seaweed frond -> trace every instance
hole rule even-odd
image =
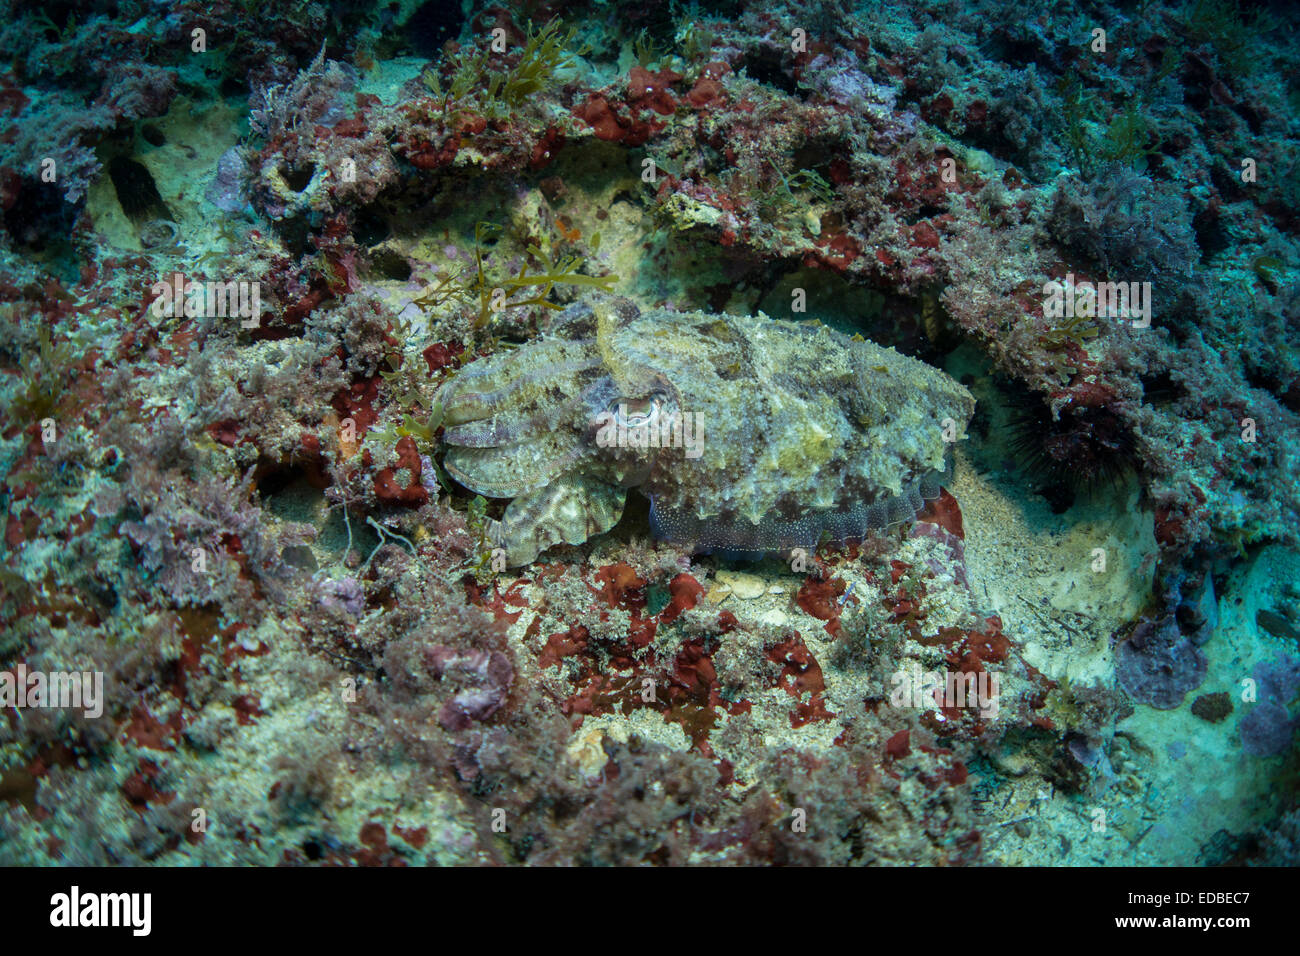
[[[410,322],[398,317],[393,319],[391,334],[399,344],[384,355],[388,368],[379,367],[378,373],[391,389],[395,401],[404,409],[417,407],[427,412],[431,406],[431,400],[425,398],[421,391],[427,376],[421,376],[416,363],[408,361],[402,346],[414,337],[414,330]],[[397,438],[408,433],[427,440],[432,440],[432,430],[425,437],[421,426],[414,431],[399,431]]]
[[[1099,327],[1092,317],[1076,315],[1062,318],[1061,323],[1051,328],[1045,333],[1044,340],[1045,347],[1053,351],[1061,351],[1071,343],[1083,348],[1085,343],[1099,335]]]
[[[526,255],[515,274],[497,275],[490,264],[484,247],[487,240],[501,233],[502,227],[493,223],[481,221],[476,224],[472,268],[438,276],[436,283],[411,301],[421,309],[435,309],[450,305],[470,306],[478,312],[472,325],[480,330],[489,326],[495,314],[518,308],[535,307],[558,309],[563,306],[550,298],[554,288],[564,285],[613,292],[620,276],[614,274],[594,276],[579,271],[585,264],[583,257],[575,254],[554,255],[548,239],[528,243],[525,247]],[[390,381],[399,378],[400,356],[390,356],[390,371],[379,373]],[[599,234],[595,234],[588,240],[593,250],[599,247]]]
[[[23,389],[12,401],[12,410],[28,420],[38,421],[48,416],[57,406],[63,394],[63,389],[75,357],[73,346],[67,341],[55,343],[48,328],[43,326],[39,330],[39,352],[34,363],[27,366],[23,375]]]
[[[1091,179],[1102,166],[1117,161],[1142,170],[1148,157],[1158,152],[1151,144],[1153,137],[1153,126],[1146,117],[1139,101],[1131,101],[1122,109],[1117,111],[1099,135],[1092,128],[1099,120],[1101,106],[1097,99],[1084,90],[1077,76],[1071,75],[1062,79],[1057,88],[1064,122],[1064,145],[1070,161],[1086,179]]]
[[[1279,23],[1266,11],[1261,9],[1248,16],[1244,14],[1237,0],[1195,0],[1182,11],[1187,34],[1196,42],[1206,44],[1216,55],[1220,64],[1230,72],[1239,76],[1248,76],[1258,67],[1262,58],[1259,38],[1275,29]]]
[[[1094,170],[1091,153],[1092,138],[1088,130],[1088,124],[1095,120],[1097,111],[1096,101],[1085,92],[1077,76],[1072,74],[1062,78],[1057,89],[1062,101],[1065,146],[1072,163],[1086,177],[1090,178]]]
[[[574,46],[578,28],[563,29],[557,18],[536,29],[530,24],[523,50],[515,64],[503,70],[490,69],[490,51],[461,52],[445,92],[437,67],[427,68],[422,75],[422,82],[442,104],[444,121],[450,122],[461,109],[473,107],[487,116],[503,119],[510,109],[519,107],[555,85],[557,73],[572,66],[575,60],[587,48]]]
[[[1257,256],[1251,260],[1251,267],[1256,276],[1266,285],[1273,294],[1277,294],[1280,288],[1278,277],[1278,273],[1283,272],[1286,267],[1284,260],[1276,256],[1267,254]]]
[[[479,584],[486,585],[493,575],[492,565],[493,549],[489,532],[491,521],[488,511],[488,501],[481,495],[476,495],[468,503],[465,515],[467,528],[472,537],[476,539],[473,558],[469,563],[469,569]]]
[[[542,266],[538,271],[530,272],[527,261],[522,263],[516,276],[490,277],[484,266],[483,242],[488,236],[501,232],[501,227],[485,222],[476,224],[475,251],[476,273],[464,287],[477,298],[479,311],[476,327],[483,328],[490,322],[492,313],[509,309],[534,306],[557,310],[560,306],[548,298],[555,285],[572,285],[612,292],[618,275],[590,276],[578,272],[585,260],[573,254],[552,258],[549,250],[531,242],[526,248],[527,253]]]
[[[438,276],[436,284],[411,301],[422,309],[435,309],[454,302],[464,303],[473,299],[468,293],[466,284],[457,282],[461,275],[461,271]]]
[[[701,22],[698,10],[688,10],[679,22],[674,38],[678,45],[682,59],[689,63],[703,58],[711,53],[715,34]]]
[[[643,28],[632,41],[632,54],[642,68],[652,70],[664,56],[663,51],[658,48],[653,38],[648,35]]]
[[[835,200],[834,187],[815,171],[810,169],[799,169],[787,177],[774,161],[769,163],[779,182],[776,188],[758,191],[758,204],[761,211],[773,218],[781,218],[801,207],[801,193],[813,202],[828,205]]]
[[[45,9],[39,9],[32,13],[33,25],[37,30],[54,34],[54,42],[61,43],[66,43],[75,38],[78,27],[75,11],[69,9],[65,23],[61,28]]]
[[[1056,370],[1063,377],[1067,378],[1078,373],[1079,369],[1073,363],[1073,354],[1086,350],[1086,343],[1100,334],[1099,326],[1092,317],[1075,315],[1061,318],[1059,323],[1048,328],[1042,335],[1040,340],[1045,351],[1052,355]]]
[[[786,192],[793,196],[796,190],[805,190],[811,194],[815,200],[828,204],[835,198],[834,188],[819,174],[813,170],[807,169],[801,169],[783,181]]]
[[[1130,103],[1126,108],[1115,115],[1108,126],[1098,150],[1104,160],[1110,162],[1122,162],[1140,169],[1145,168],[1147,157],[1156,153],[1156,149],[1149,145],[1152,137],[1152,128],[1142,113],[1137,103]]]
[[[488,54],[485,50],[473,53],[463,52],[458,59],[447,89],[443,90],[437,66],[429,65],[421,75],[422,82],[436,98],[443,101],[443,111],[446,115],[453,106],[462,102],[486,83]]]
[[[552,19],[536,32],[530,27],[522,56],[517,65],[500,76],[500,98],[508,106],[518,106],[550,86],[556,73],[571,66],[582,50],[570,50],[577,34],[577,27],[572,27],[562,32],[558,19]]]

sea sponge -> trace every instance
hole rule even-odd
[[[1256,703],[1250,705],[1239,726],[1243,752],[1253,756],[1272,756],[1284,752],[1290,744],[1295,730],[1300,721],[1291,717],[1286,705],[1300,692],[1300,660],[1288,655],[1280,655],[1272,660],[1259,663],[1253,671],[1258,697]]]
[[[1166,710],[1178,708],[1187,693],[1200,685],[1206,676],[1207,661],[1203,653],[1183,635],[1173,615],[1167,615],[1157,621],[1143,620],[1124,643],[1116,649],[1116,677],[1121,687],[1134,698],[1157,709]]]

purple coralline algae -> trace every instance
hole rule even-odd
[[[1285,654],[1273,659],[1259,663],[1253,671],[1258,701],[1249,705],[1239,727],[1243,750],[1249,755],[1262,757],[1273,756],[1284,752],[1290,745],[1294,732],[1300,721],[1292,718],[1287,706],[1300,690],[1300,660]]]
[[[1168,615],[1157,621],[1143,620],[1126,641],[1119,645],[1116,652],[1116,675],[1121,687],[1135,699],[1161,710],[1170,710],[1179,706],[1188,692],[1200,686],[1206,675],[1207,661],[1204,655],[1181,631],[1173,615]]]

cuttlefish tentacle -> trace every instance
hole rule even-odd
[[[452,478],[476,493],[495,498],[511,498],[531,493],[559,477],[581,456],[581,447],[576,442],[564,449],[539,450],[533,443],[484,449],[474,448],[453,448],[446,457],[443,465]]]
[[[583,401],[580,396],[561,403],[553,408],[540,410],[528,415],[506,412],[488,418],[446,427],[443,441],[454,446],[485,448],[511,444],[533,436],[545,435],[564,427],[571,419]]]
[[[508,408],[492,418],[449,427],[444,431],[443,440],[449,447],[444,463],[449,475],[477,493],[502,498],[523,495],[539,489],[575,465],[589,447],[599,412],[616,394],[607,376],[602,376],[555,405],[525,412]]]
[[[540,356],[538,364],[519,367],[519,363],[491,363],[493,367],[478,370],[471,365],[443,388],[440,398],[443,408],[444,420],[447,425],[458,425],[493,417],[501,408],[536,408],[545,406],[552,395],[570,393],[594,370],[601,369],[600,359],[592,357],[576,357],[569,353],[582,343],[565,343],[566,349],[550,349]]]
[[[560,543],[576,545],[611,529],[622,516],[626,498],[625,491],[607,484],[578,476],[566,476],[528,495],[514,498],[499,521],[488,521],[489,540],[505,550],[507,563],[511,566],[527,564],[543,551]]]

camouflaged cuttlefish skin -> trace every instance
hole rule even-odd
[[[652,500],[651,521],[656,536],[702,549],[750,554],[815,546],[824,535],[841,541],[915,516],[924,498],[936,496],[950,442],[963,438],[975,402],[963,387],[933,367],[867,341],[850,339],[815,322],[793,323],[758,317],[639,310],[627,300],[609,297],[570,307],[539,340],[467,365],[440,393],[446,471],[466,488],[488,497],[513,499],[490,533],[511,566],[526,564],[557,542],[576,544],[610,529],[622,515],[627,488],[637,487]]]

